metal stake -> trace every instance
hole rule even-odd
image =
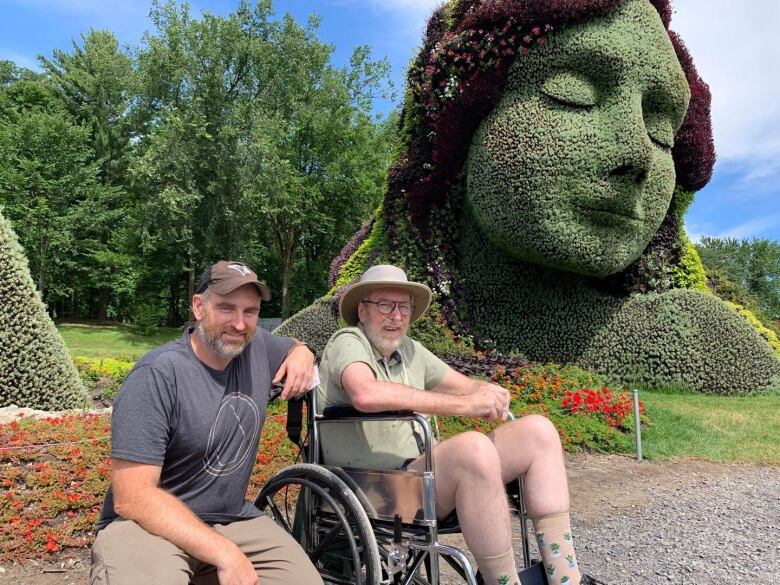
[[[635,428],[636,451],[637,461],[643,461],[642,452],[642,444],[641,433],[640,414],[638,392],[639,391],[633,388],[632,392]]]

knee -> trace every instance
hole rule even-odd
[[[551,421],[546,417],[539,415],[528,415],[510,424],[517,425],[519,431],[523,436],[521,441],[526,443],[546,452],[561,451],[562,449],[559,433]]]
[[[485,435],[481,433],[473,431],[468,431],[459,436],[462,444],[460,445],[459,454],[460,463],[464,470],[484,478],[490,477],[491,475],[500,474],[501,464],[498,452],[493,442]]]

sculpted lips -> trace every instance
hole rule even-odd
[[[626,210],[618,209],[606,206],[602,207],[594,206],[577,205],[576,208],[581,212],[593,219],[598,223],[603,224],[628,223],[643,223],[645,218],[642,214],[638,213],[634,210]]]

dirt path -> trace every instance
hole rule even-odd
[[[724,480],[741,478],[747,474],[768,469],[754,466],[716,464],[692,460],[681,460],[658,463],[639,462],[628,457],[609,455],[578,454],[569,457],[568,467],[575,531],[587,531],[614,517],[639,514],[653,507],[663,506],[665,500],[674,501]],[[88,584],[89,560],[88,551],[71,551],[54,562],[29,562],[25,565],[4,565],[0,571],[0,585],[52,585],[73,584],[84,585]],[[686,579],[667,576],[660,578],[656,575],[649,579],[630,580],[635,583],[687,583]],[[768,472],[780,474],[780,469],[770,467]]]

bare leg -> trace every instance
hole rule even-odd
[[[562,449],[559,436],[553,424],[541,415],[530,415],[503,425],[488,435],[495,445],[501,464],[502,480],[506,483],[524,474],[524,495],[529,517],[536,518],[569,511],[569,493]]]
[[[474,432],[465,432],[435,446],[433,451],[436,482],[436,503],[437,515],[441,520],[456,507],[463,535],[469,548],[476,557],[487,557],[501,555],[511,548],[511,526],[504,486],[501,475],[501,465],[496,447],[486,435]],[[424,468],[424,461],[420,457],[409,465],[410,469],[420,471]]]

